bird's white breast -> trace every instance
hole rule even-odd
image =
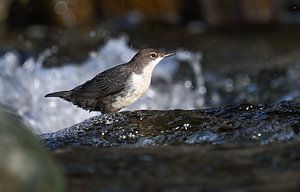
[[[144,67],[143,71],[141,74],[135,73],[133,72],[127,82],[127,86],[126,86],[124,94],[120,95],[112,105],[113,107],[117,108],[121,108],[126,107],[131,104],[135,102],[141,97],[145,94],[149,87],[151,82],[152,73],[155,67],[159,62],[162,59],[156,59]]]
[[[155,67],[160,61],[161,59],[159,58],[155,60],[154,60],[144,67],[143,72],[140,74],[132,73],[132,75],[130,79],[130,85],[132,86],[133,90],[132,95],[138,97],[138,98],[140,97],[147,91],[150,85],[151,81],[152,73]]]

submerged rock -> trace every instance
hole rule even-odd
[[[300,103],[292,101],[269,105],[262,105],[240,104],[220,108],[201,110],[182,110],[160,111],[126,111],[118,113],[108,114],[93,117],[69,128],[64,129],[54,133],[41,135],[42,140],[48,148],[53,150],[70,146],[96,146],[100,147],[111,146],[124,146],[137,147],[188,144],[228,144],[232,143],[239,144],[260,144],[260,145],[293,141],[299,141],[300,121]]]
[[[44,191],[45,192],[57,192],[64,191],[64,181],[60,171],[53,161],[41,146],[37,139],[34,136],[21,122],[17,117],[9,113],[0,106],[0,179],[0,191],[13,191],[36,192]]]

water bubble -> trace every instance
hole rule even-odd
[[[57,53],[58,51],[58,46],[55,45],[51,47],[51,52],[53,53]]]
[[[187,88],[191,88],[192,84],[193,83],[189,80],[187,81],[185,81],[184,86]]]
[[[7,52],[4,56],[5,60],[10,63],[17,63],[18,62],[18,58],[17,55],[11,52]]]
[[[91,38],[95,38],[97,36],[97,32],[94,30],[92,31],[90,31],[89,35]]]
[[[66,2],[62,0],[61,1],[57,1],[55,4],[54,9],[56,13],[56,14],[61,15],[66,14],[64,13],[68,11],[68,6]]]

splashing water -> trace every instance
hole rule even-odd
[[[47,56],[51,55],[51,49],[44,51],[36,60],[32,58],[27,59],[23,64],[19,61],[17,53],[11,52],[7,52],[4,56],[0,57],[0,103],[5,105],[16,111],[24,120],[28,124],[32,127],[36,133],[43,133],[52,132],[78,123],[87,118],[100,113],[94,112],[90,113],[77,107],[70,103],[58,98],[44,98],[45,94],[53,91],[68,90],[90,79],[95,75],[100,72],[115,65],[126,62],[137,52],[127,45],[128,40],[123,37],[119,38],[110,40],[96,52],[92,52],[86,62],[82,65],[65,65],[61,67],[47,69],[42,67],[42,63]],[[179,108],[190,109],[204,105],[204,95],[206,90],[204,86],[200,62],[201,57],[201,53],[192,53],[187,51],[177,50],[176,56],[162,61],[154,72],[153,79],[154,81],[146,95],[125,110],[142,109],[170,109]],[[195,86],[193,86],[193,80],[189,79],[183,81],[173,82],[176,74],[184,64],[188,64],[192,68],[193,74],[196,77]],[[155,82],[155,79],[159,79],[162,83]]]

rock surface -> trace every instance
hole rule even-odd
[[[7,192],[19,191],[26,192],[59,192],[64,191],[64,181],[61,173],[57,166],[41,146],[37,139],[21,122],[19,118],[4,110],[0,105],[0,179],[0,191]]]
[[[244,104],[228,106],[223,108],[187,111],[183,110],[163,111],[130,111],[93,117],[72,127],[64,129],[55,133],[41,135],[41,139],[49,149],[54,150],[55,155],[63,166],[68,179],[69,191],[182,191],[298,191],[300,187],[300,144],[299,139],[300,121],[300,103],[291,101],[270,105],[254,105]]]
[[[57,149],[69,146],[93,146],[102,147],[107,146],[138,147],[182,144],[227,144],[231,143],[242,144],[264,144],[279,143],[291,141],[299,141],[300,120],[300,103],[291,101],[272,105],[261,105],[239,104],[217,109],[196,110],[190,111],[181,110],[163,111],[127,111],[119,113],[102,115],[93,117],[81,123],[54,133],[41,135],[41,138],[49,149]]]

